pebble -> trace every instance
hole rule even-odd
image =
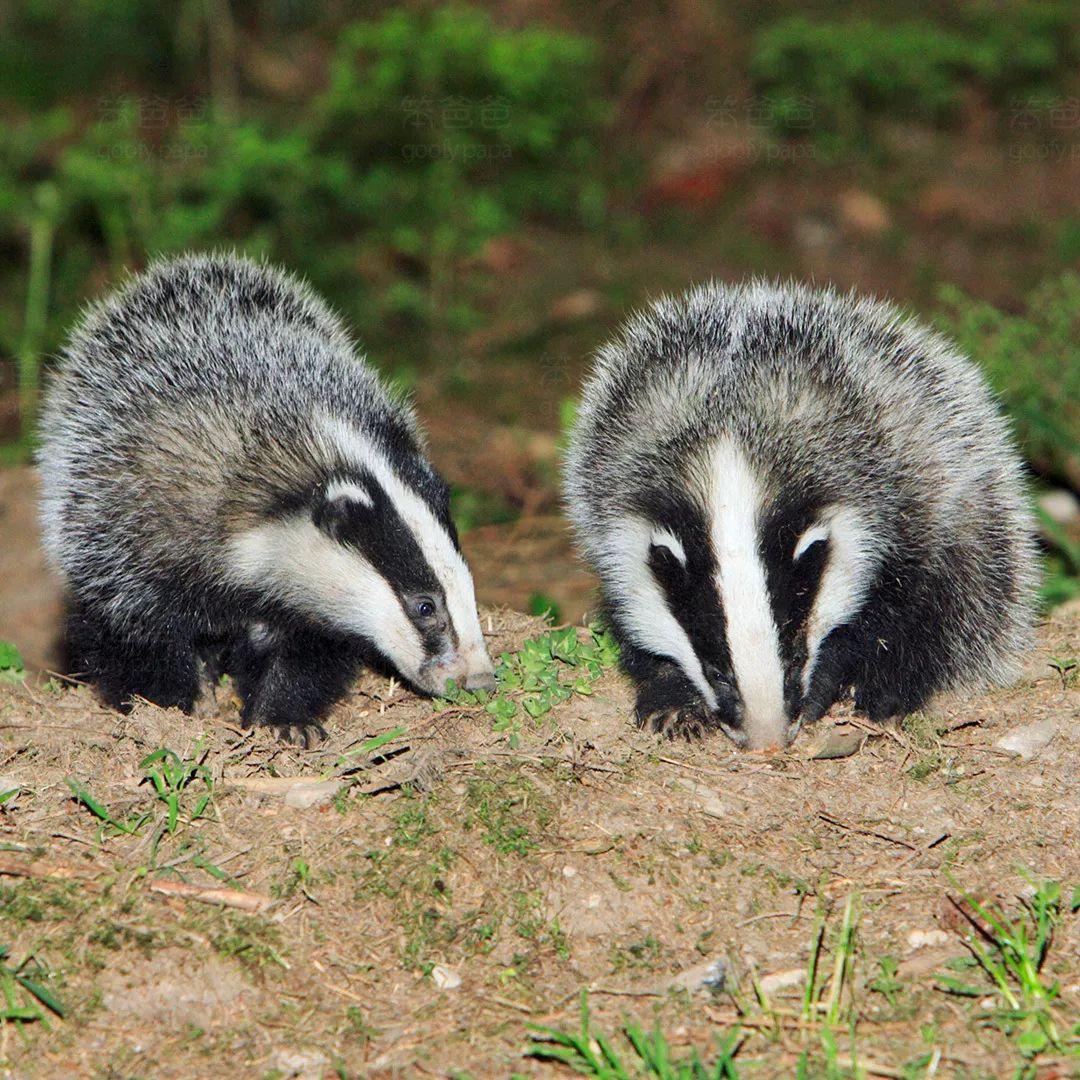
[[[320,1080],[329,1064],[329,1057],[317,1051],[286,1050],[282,1049],[272,1054],[268,1064],[271,1072],[283,1078],[296,1078],[296,1080]]]
[[[718,794],[713,788],[695,781],[683,779],[679,781],[679,785],[689,791],[700,810],[708,816],[720,819],[730,818],[731,810],[720,798]]]
[[[772,994],[782,990],[792,988],[805,982],[806,974],[805,968],[793,968],[763,976],[759,982],[760,989],[766,994]]]
[[[726,977],[726,962],[721,958],[716,958],[684,970],[673,977],[665,984],[664,989],[684,989],[692,992],[699,990],[719,991],[724,988]]]
[[[1044,720],[1015,728],[994,743],[997,748],[1013,753],[1024,759],[1032,758],[1047,746],[1057,732],[1057,722],[1053,720]]]
[[[912,930],[907,937],[907,944],[912,951],[927,947],[941,946],[947,944],[951,937],[944,931],[936,928],[929,930]]]
[[[441,964],[435,964],[431,971],[431,978],[435,985],[440,989],[449,990],[458,988],[462,982],[460,974],[453,969]]]

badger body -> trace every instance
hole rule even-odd
[[[1036,581],[1035,552],[1022,472],[1007,426],[976,367],[941,337],[879,302],[791,285],[754,282],[741,286],[706,285],[635,315],[597,357],[569,444],[564,493],[583,553],[599,574],[607,614],[622,646],[624,667],[638,684],[638,722],[674,734],[722,729],[739,745],[756,748],[785,743],[852,689],[856,707],[877,721],[914,711],[938,691],[1009,682],[1031,639]]]
[[[438,693],[448,680],[490,686],[492,669],[479,628],[472,583],[450,516],[448,488],[425,459],[422,436],[410,408],[383,388],[374,370],[357,356],[339,320],[305,286],[282,272],[233,256],[188,256],[158,264],[86,314],[64,351],[43,408],[39,456],[45,549],[67,586],[69,669],[98,683],[107,702],[125,708],[136,695],[191,711],[205,666],[234,674],[247,722],[272,724],[285,734],[308,739],[364,661],[387,661],[420,691]]]

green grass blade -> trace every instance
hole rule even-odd
[[[19,974],[14,977],[29,993],[59,1017],[64,1018],[66,1011],[66,1007],[49,991],[39,983],[24,975]]]

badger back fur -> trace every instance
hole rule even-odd
[[[757,748],[784,743],[853,687],[856,707],[878,720],[914,710],[939,690],[1009,682],[1030,639],[1036,581],[1035,555],[1021,465],[1005,422],[976,367],[941,337],[879,302],[791,285],[756,282],[741,286],[706,285],[635,315],[597,357],[570,442],[564,492],[582,550],[600,576],[604,599],[629,672],[638,682],[638,719],[660,730],[692,732],[720,727],[740,745]]]
[[[235,669],[249,719],[304,729],[343,691],[357,659],[373,650],[421,690],[440,692],[448,678],[489,682],[491,669],[478,624],[472,582],[449,515],[448,489],[425,459],[421,434],[410,408],[385,390],[373,369],[357,356],[338,318],[299,281],[268,267],[231,256],[189,256],[158,264],[88,313],[72,336],[47,395],[41,426],[42,518],[46,551],[67,582],[71,605],[69,636],[73,665],[101,683],[106,697],[119,706],[136,694],[190,709],[197,686],[197,660],[215,657]]]

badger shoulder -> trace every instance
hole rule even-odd
[[[131,562],[151,561],[172,548],[175,558],[204,559],[223,534],[293,501],[350,464],[336,435],[347,429],[406,468],[416,469],[424,444],[411,406],[384,386],[376,371],[357,354],[337,317],[298,280],[274,268],[231,255],[186,256],[157,264],[90,310],[75,330],[46,393],[37,458],[43,485],[41,512],[46,550],[64,573],[82,568],[93,550],[111,551],[108,540],[126,532],[133,550]]]
[[[231,253],[194,253],[160,259],[84,312],[65,355],[70,361],[79,358],[81,345],[96,349],[112,346],[120,350],[144,336],[151,341],[170,325],[204,327],[209,324],[230,325],[262,317],[275,326],[300,329],[340,348],[351,349],[352,342],[340,318],[299,278],[268,263]]]

